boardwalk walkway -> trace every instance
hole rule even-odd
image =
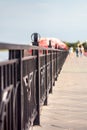
[[[60,75],[59,76],[55,86],[53,89],[53,94],[51,94],[49,95],[48,106],[43,106],[41,113],[41,126],[34,126],[33,130],[87,130],[87,57],[83,56],[84,57],[79,57],[71,56],[73,57],[68,56],[62,70]]]

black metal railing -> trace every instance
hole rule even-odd
[[[52,93],[52,89],[55,84],[55,80],[56,81],[61,69],[68,54],[68,50],[61,50],[49,48],[44,48],[35,46],[23,45],[19,45],[4,43],[0,43],[0,50],[4,49],[9,52],[8,53],[8,59],[0,62],[0,130],[29,130],[29,128],[35,124],[40,125],[40,107],[43,105],[47,105],[48,99],[48,93]],[[38,41],[35,41],[35,45],[36,43]]]

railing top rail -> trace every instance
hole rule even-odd
[[[0,49],[4,49],[13,50],[18,50],[31,49],[38,49],[34,46],[28,45],[17,44],[11,43],[0,42]]]
[[[0,66],[11,64],[18,62],[18,59],[10,59],[12,60],[7,60],[0,62]]]
[[[39,46],[27,45],[28,44],[24,45],[22,44],[18,44],[10,43],[0,42],[0,49],[14,50],[25,50],[29,49],[38,50],[50,50],[55,51],[56,50],[61,51],[65,51],[67,50],[56,49],[52,48],[48,48]]]

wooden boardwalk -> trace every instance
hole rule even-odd
[[[41,113],[41,125],[39,126],[35,126],[34,125],[33,130],[87,130],[87,57],[84,56],[76,58],[74,54],[74,56],[68,56],[61,72],[59,76],[54,88],[53,89],[53,94],[50,94],[48,100],[48,106],[43,106]]]

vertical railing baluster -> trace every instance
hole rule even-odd
[[[18,101],[19,103],[18,98],[18,93],[19,95],[18,91],[17,80],[17,63],[15,63],[14,66],[14,99],[13,110],[13,114],[14,120],[13,118],[14,121],[13,126],[14,130],[18,130],[18,115],[19,117],[18,112],[18,106],[19,108]]]
[[[4,123],[3,116],[4,116],[2,112],[4,111],[1,109],[3,109],[2,98],[4,86],[3,79],[4,79],[3,72],[3,66],[1,66],[0,69],[0,130],[4,130]]]
[[[9,79],[8,74],[8,69],[7,65],[5,66],[4,67],[4,73],[5,81],[4,82],[6,88],[8,85],[8,77]],[[8,113],[9,109],[8,111],[9,107],[8,109],[8,103],[6,106],[6,114],[7,112],[6,121],[6,126],[5,126],[7,130],[9,129],[8,126],[9,128],[8,122],[9,124],[9,119],[8,121],[9,115],[9,111]]]
[[[56,75],[55,80],[57,81],[58,74],[57,71],[57,66],[58,62],[57,59],[57,55],[58,49],[56,52],[56,68],[55,66],[56,72],[55,71]]]
[[[50,75],[51,79],[50,77],[51,82],[51,86],[49,92],[50,93],[52,93],[53,89],[52,85],[53,87],[53,51],[52,50],[48,51],[50,52]],[[51,41],[49,41],[49,48],[52,48],[51,43]]]
[[[46,84],[45,82],[46,88],[46,98],[44,102],[44,105],[47,105],[48,103],[48,89],[47,91],[48,87],[48,85],[47,87],[48,83],[47,70],[47,50],[45,50],[45,80]]]

